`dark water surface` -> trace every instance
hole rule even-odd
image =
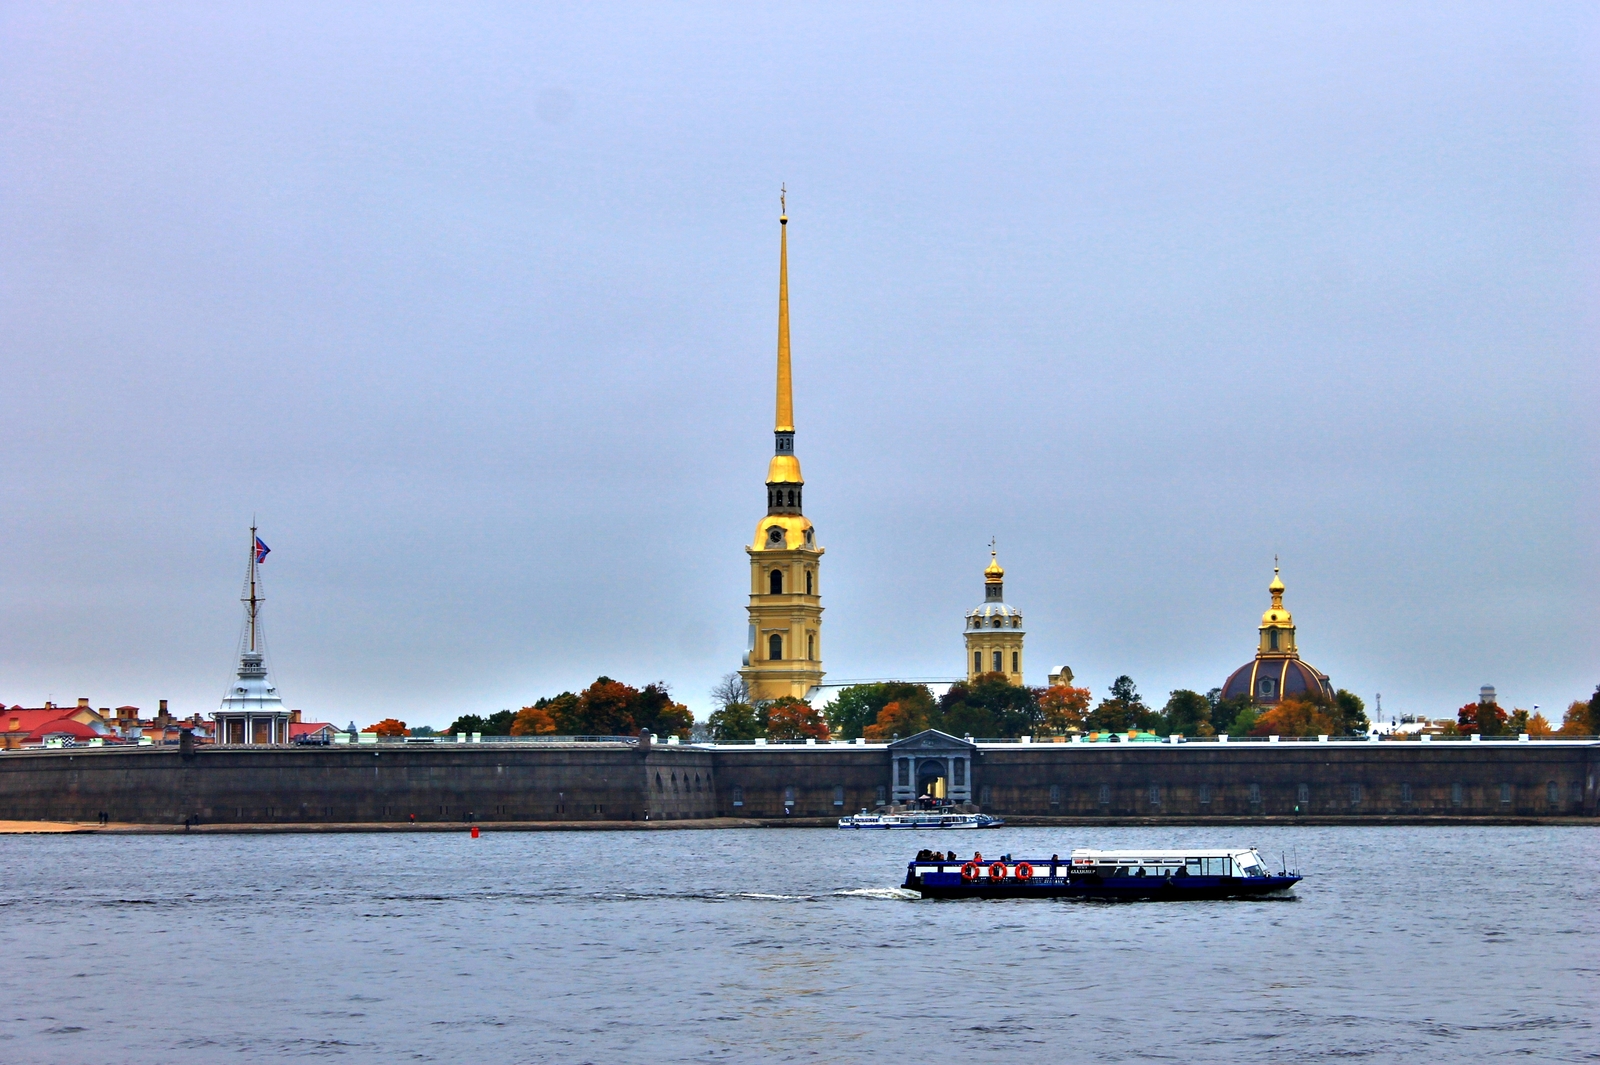
[[[1599,835],[1591,828],[1026,829],[918,834],[793,830],[373,835],[97,837],[0,837],[0,953],[5,969],[0,1058],[5,1063],[274,1061],[324,1057],[352,1062],[1055,1061],[1278,1062],[1354,1058],[1370,1061],[1600,1061]],[[1255,845],[1272,858],[1295,852],[1308,877],[1295,901],[1107,904],[1065,901],[921,902],[894,890],[912,853],[934,843],[963,852],[1065,853],[1073,846]]]

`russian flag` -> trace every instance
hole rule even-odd
[[[263,563],[265,559],[270,552],[270,549],[258,535],[255,539],[256,563]]]

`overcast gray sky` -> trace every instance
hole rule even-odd
[[[955,676],[992,535],[1026,623],[1028,680],[1064,662],[1098,692],[1125,672],[1158,704],[1171,688],[1209,689],[1251,656],[1277,552],[1306,659],[1389,712],[1448,713],[1492,682],[1509,705],[1560,707],[1600,683],[1597,316],[1597,9],[1593,4],[1159,5],[272,4],[6,4],[0,8],[0,454],[0,699],[213,710],[233,671],[248,523],[258,514],[265,542],[271,665],[288,702],[314,719],[443,723],[612,676],[638,684],[664,678],[703,718],[710,686],[744,650],[747,542],[764,510],[775,343],[778,185],[788,183],[798,446],[824,557],[824,664],[831,678]]]

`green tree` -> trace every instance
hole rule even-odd
[[[1247,694],[1224,699],[1220,688],[1212,688],[1206,694],[1206,698],[1211,707],[1210,718],[1216,733],[1232,735],[1247,735],[1250,729],[1254,727],[1257,715],[1252,701]],[[1249,711],[1248,720],[1241,729],[1235,724],[1246,711]]]
[[[765,727],[758,718],[755,708],[746,703],[735,702],[726,704],[711,714],[708,722],[713,742],[720,744],[749,744],[765,732]]]
[[[461,715],[446,731],[451,734],[467,734],[476,733],[489,734],[487,720],[477,715]]]
[[[1194,691],[1181,689],[1172,691],[1162,712],[1167,732],[1188,736],[1207,736],[1215,734],[1211,719],[1212,705],[1206,697]]]
[[[1252,704],[1247,699],[1234,716],[1227,730],[1227,734],[1231,736],[1249,736],[1257,725],[1259,717],[1258,709]]]
[[[852,685],[841,690],[825,710],[831,734],[849,740],[863,736],[866,728],[876,723],[883,708],[893,701],[925,714],[933,709],[934,699],[926,685],[903,682],[886,682],[873,684]]]
[[[1036,691],[1012,684],[1001,673],[986,673],[972,681],[953,684],[929,715],[929,726],[957,736],[966,734],[991,737],[1032,735],[1042,726],[1043,716]]]
[[[1333,697],[1330,707],[1340,735],[1355,735],[1364,734],[1370,730],[1371,724],[1365,712],[1364,703],[1360,697],[1347,690],[1339,689]]]
[[[655,737],[676,735],[684,739],[688,739],[694,722],[692,713],[685,705],[672,700],[669,687],[664,680],[645,685],[634,697],[631,713],[635,730],[649,729]]]
[[[1109,694],[1089,715],[1086,721],[1086,727],[1093,731],[1104,731],[1117,733],[1140,729],[1159,730],[1162,726],[1159,715],[1151,711],[1144,703],[1131,678],[1123,674],[1115,680],[1109,690]]]
[[[554,724],[556,733],[562,735],[574,735],[583,734],[579,719],[580,699],[576,693],[568,691],[553,697],[542,697],[534,703],[535,708],[546,711]]]

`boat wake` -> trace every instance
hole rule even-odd
[[[868,888],[841,890],[832,893],[834,897],[847,897],[871,899],[885,901],[920,901],[921,896],[919,892],[897,887],[888,888]]]

